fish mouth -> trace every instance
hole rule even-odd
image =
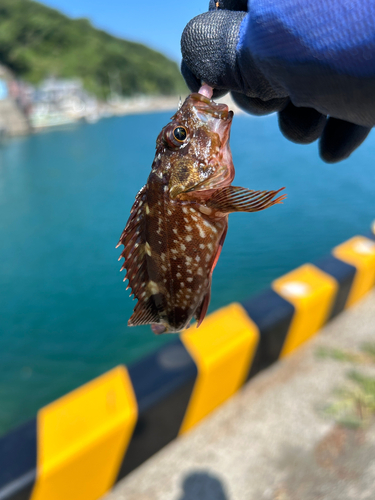
[[[205,96],[198,93],[194,93],[189,96],[194,101],[193,105],[198,113],[198,117],[203,121],[207,121],[208,117],[206,116],[207,114],[212,116],[215,118],[230,122],[232,121],[233,116],[233,112],[229,110],[228,105],[221,103],[217,103]]]

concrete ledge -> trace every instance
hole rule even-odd
[[[38,411],[37,419],[17,429],[0,440],[0,500],[76,500],[94,500],[99,498],[119,480],[179,435],[187,432],[212,411],[235,393],[251,377],[281,357],[287,356],[317,333],[321,327],[343,310],[362,298],[375,284],[375,234],[364,236],[356,236],[334,249],[330,255],[314,264],[307,264],[274,281],[269,290],[241,304],[232,304],[210,315],[198,330],[191,328],[173,342],[129,367],[119,366]]]

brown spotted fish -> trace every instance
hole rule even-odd
[[[225,104],[218,104],[199,92],[189,96],[158,136],[156,144],[156,155],[146,184],[137,194],[129,219],[118,243],[125,246],[120,257],[126,258],[123,267],[127,272],[125,277],[138,301],[129,322],[129,326],[151,324],[154,333],[178,332],[188,327],[194,316],[200,326],[206,314],[210,299],[211,277],[221,251],[228,227],[228,214],[234,212],[256,212],[281,202],[286,196],[274,197],[280,191],[255,191],[240,187],[231,186],[234,176],[234,169],[229,143],[230,131],[233,115]]]

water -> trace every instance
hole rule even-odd
[[[171,339],[167,336],[155,337],[148,327],[128,328],[126,323],[135,303],[129,299],[119,271],[117,241],[126,221],[136,193],[146,180],[152,161],[157,133],[169,119],[170,113],[113,118],[68,130],[51,132],[10,141],[0,151],[0,434],[33,416],[40,407],[120,363],[129,363]],[[211,311],[232,301],[245,299],[268,286],[273,279],[308,261],[316,259],[329,252],[332,247],[357,233],[367,231],[375,215],[375,135],[371,134],[362,147],[348,160],[336,165],[327,165],[319,160],[316,145],[300,146],[290,143],[279,134],[275,116],[260,118],[237,116],[234,121],[231,141],[236,172],[235,184],[257,189],[275,189],[286,185],[288,198],[285,203],[256,214],[235,214],[230,216],[229,233],[213,279]]]

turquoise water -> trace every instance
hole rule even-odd
[[[0,148],[0,434],[35,415],[38,408],[120,363],[128,363],[168,341],[172,337],[153,335],[148,327],[128,328],[126,324],[134,306],[119,272],[117,241],[126,221],[136,193],[146,180],[152,161],[156,136],[172,113],[109,118],[94,125],[83,125],[71,130],[57,131],[14,140]],[[316,259],[330,251],[332,247],[357,233],[367,231],[375,215],[375,134],[371,134],[363,146],[348,160],[336,165],[327,165],[319,160],[316,145],[302,146],[291,144],[279,134],[275,116],[264,118],[236,116],[233,124],[231,141],[236,173],[235,184],[255,189],[275,189],[286,185],[288,197],[285,203],[256,214],[235,214],[230,216],[228,236],[213,279],[211,311],[234,300],[242,300],[268,286],[273,279],[307,261]]]

